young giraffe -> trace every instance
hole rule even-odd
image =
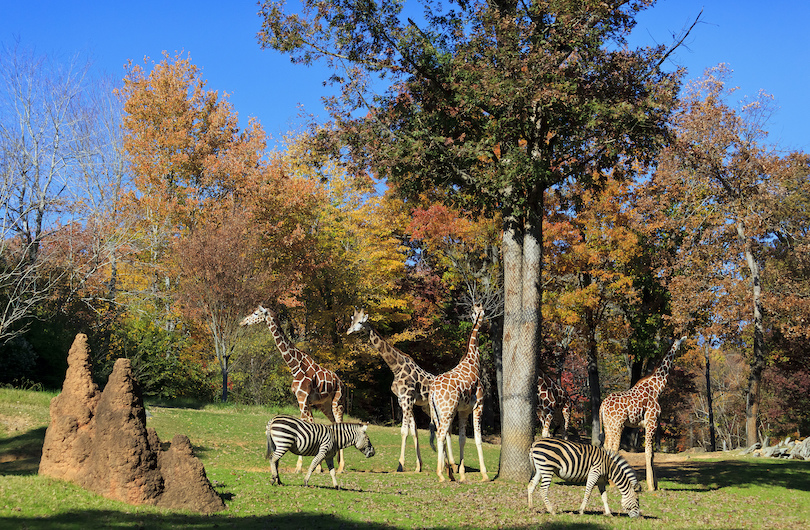
[[[416,472],[421,472],[422,466],[422,461],[416,426],[413,411],[414,406],[420,406],[429,415],[428,403],[430,386],[435,376],[421,368],[410,356],[395,348],[386,341],[373,329],[368,321],[369,315],[363,310],[355,310],[351,325],[346,335],[366,329],[369,333],[369,339],[372,345],[380,354],[394,374],[391,390],[398,399],[402,411],[401,442],[401,450],[397,472],[403,471],[405,462],[405,451],[409,431],[413,439],[416,455]],[[448,455],[452,465],[453,457],[448,442]],[[430,426],[432,440],[434,434],[434,426],[432,422]]]
[[[292,345],[284,335],[279,326],[274,312],[260,305],[252,314],[244,318],[238,325],[247,326],[262,322],[266,322],[284,361],[288,365],[293,377],[291,391],[296,397],[300,412],[300,418],[311,423],[314,422],[312,408],[322,411],[331,423],[343,422],[343,408],[342,399],[343,395],[342,382],[335,373],[320,366],[309,356]],[[344,468],[343,450],[340,450],[338,472],[342,472]],[[301,472],[303,458],[299,456],[295,472]]]
[[[459,423],[459,450],[460,458],[458,470],[461,482],[465,480],[464,447],[466,440],[466,422],[472,411],[474,434],[483,482],[489,480],[483,456],[481,432],[481,419],[484,395],[480,377],[480,357],[477,340],[478,332],[484,316],[483,308],[476,305],[473,309],[474,326],[470,338],[466,355],[455,368],[436,377],[431,385],[429,395],[431,414],[437,429],[438,456],[436,472],[441,482],[445,480],[443,471],[446,464],[451,481],[453,478],[452,465],[446,461],[444,453],[445,442],[448,437],[453,417],[458,411]]]
[[[602,403],[599,411],[601,427],[604,432],[604,448],[618,453],[622,431],[624,426],[645,428],[645,451],[647,482],[649,491],[657,489],[657,481],[654,474],[653,463],[654,458],[653,445],[658,420],[661,410],[658,398],[666,384],[669,372],[673,364],[673,359],[685,337],[676,340],[653,374],[642,378],[629,390],[610,394]]]
[[[558,425],[562,422],[564,439],[568,439],[568,428],[570,417],[572,404],[570,399],[567,394],[558,383],[543,373],[538,376],[537,387],[538,403],[536,411],[539,420],[542,426],[542,437],[551,437],[550,429],[552,421],[556,421]]]

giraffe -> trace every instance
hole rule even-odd
[[[564,438],[568,439],[568,428],[570,417],[572,404],[570,399],[567,394],[556,381],[549,377],[543,373],[538,376],[537,387],[538,403],[536,411],[539,420],[542,426],[542,437],[551,437],[550,429],[552,421],[556,421],[558,425],[562,422],[563,428]]]
[[[335,373],[320,366],[309,356],[292,345],[282,332],[277,322],[277,316],[273,311],[260,305],[253,313],[240,321],[239,326],[248,326],[262,322],[266,323],[285,362],[288,366],[293,376],[291,391],[296,397],[300,412],[300,418],[311,423],[314,422],[312,408],[322,411],[331,423],[343,422],[343,406],[342,401],[343,393],[342,382]],[[343,450],[340,450],[338,472],[342,472],[344,468]],[[299,456],[295,472],[301,472],[303,458]]]
[[[397,472],[403,471],[405,463],[405,451],[409,431],[412,437],[416,453],[416,472],[421,472],[422,466],[422,461],[416,426],[413,411],[413,406],[419,406],[430,416],[428,407],[429,389],[435,376],[420,367],[410,356],[395,348],[386,341],[373,329],[368,321],[369,315],[363,310],[355,309],[351,325],[347,331],[347,335],[364,330],[369,331],[369,339],[372,345],[380,354],[394,374],[391,390],[398,399],[403,414],[401,430],[401,450]],[[453,458],[448,441],[448,455],[452,464]],[[432,440],[434,433],[434,423],[430,427]]]
[[[444,446],[450,430],[452,420],[457,411],[459,419],[459,463],[458,470],[460,482],[465,480],[464,447],[466,440],[466,422],[472,411],[474,434],[483,482],[489,480],[483,456],[481,432],[481,421],[484,393],[480,377],[480,358],[477,339],[479,329],[484,317],[484,310],[479,304],[473,307],[473,319],[474,325],[470,338],[467,353],[455,368],[436,377],[430,388],[429,397],[431,414],[437,430],[438,455],[436,472],[441,482],[445,482],[444,469],[446,465],[451,480],[453,480],[452,465],[445,460]]]
[[[654,454],[653,445],[658,420],[661,410],[658,398],[666,384],[669,372],[673,364],[673,359],[686,337],[680,337],[673,345],[652,374],[642,378],[629,390],[610,394],[602,403],[599,411],[601,427],[604,432],[604,447],[616,453],[619,449],[621,435],[625,426],[634,427],[641,427],[645,429],[645,451],[647,484],[650,491],[658,489],[653,467]]]

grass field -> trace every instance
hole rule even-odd
[[[486,483],[479,482],[477,454],[471,439],[467,446],[468,483],[438,483],[434,473],[436,457],[427,444],[427,432],[420,432],[426,471],[395,473],[400,443],[399,428],[370,426],[369,434],[378,454],[369,460],[353,448],[346,449],[347,471],[338,476],[341,490],[333,490],[328,473],[313,475],[310,489],[303,486],[303,475],[292,472],[297,458],[287,454],[281,461],[282,486],[270,486],[269,467],[264,459],[264,425],[277,410],[255,407],[209,405],[199,408],[177,408],[148,405],[149,421],[164,442],[179,433],[188,435],[214,486],[228,507],[224,512],[208,515],[133,506],[94,495],[72,484],[37,476],[39,458],[48,418],[49,393],[0,389],[0,528],[59,529],[116,528],[185,528],[189,529],[258,528],[300,529],[337,528],[383,529],[388,528],[669,528],[778,528],[791,529],[810,528],[810,463],[741,457],[731,453],[708,455],[657,455],[660,491],[641,493],[642,520],[631,520],[622,513],[611,518],[601,515],[601,500],[593,494],[586,515],[576,515],[585,487],[553,482],[549,496],[562,513],[554,517],[545,513],[537,491],[534,510],[527,509],[526,484],[497,479]],[[485,443],[485,459],[491,478],[497,474],[499,446]],[[621,512],[620,495],[611,487],[608,500],[614,512]],[[627,455],[643,482],[643,455]],[[413,469],[414,451],[409,440],[407,469]]]

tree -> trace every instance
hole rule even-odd
[[[267,285],[258,277],[262,264],[258,239],[272,235],[260,230],[278,220],[278,204],[294,190],[285,189],[282,179],[270,174],[263,158],[267,140],[259,124],[252,120],[244,131],[239,129],[237,116],[230,104],[216,92],[207,90],[198,70],[189,58],[167,56],[147,74],[143,67],[130,64],[120,94],[125,98],[124,145],[132,168],[134,189],[126,198],[126,208],[139,214],[139,255],[134,264],[145,288],[140,300],[153,307],[167,330],[174,327],[178,318],[173,301],[179,299],[187,313],[208,330],[223,376],[223,400],[227,398],[228,360],[235,338],[238,319],[259,297],[256,290]],[[268,193],[267,204],[260,203],[258,193]],[[258,230],[250,224],[266,222]],[[258,240],[246,236],[255,234]]]
[[[95,124],[85,119],[88,66],[76,59],[63,66],[47,56],[38,56],[17,46],[12,50],[4,49],[0,61],[0,157],[0,282],[0,344],[25,331],[25,319],[31,316],[32,310],[50,295],[55,283],[61,279],[60,270],[53,268],[43,250],[47,240],[59,230],[59,218],[72,178],[81,172],[76,161],[89,155],[81,139]]]
[[[560,189],[553,199],[548,201],[550,213],[545,245],[548,249],[547,296],[545,302],[547,317],[576,330],[587,360],[592,427],[591,440],[598,440],[600,434],[599,409],[601,405],[601,389],[599,369],[599,358],[619,357],[627,348],[632,330],[625,309],[638,303],[631,267],[641,252],[630,202],[630,188],[628,184],[609,177],[599,191],[583,189],[581,184],[575,183],[570,187]]]
[[[764,306],[767,298],[763,290],[766,265],[774,243],[799,234],[793,229],[781,231],[778,219],[788,222],[788,217],[775,215],[774,205],[789,187],[785,176],[801,174],[802,157],[795,154],[782,157],[766,143],[765,125],[772,110],[772,98],[762,92],[759,97],[736,106],[728,102],[735,89],[727,86],[730,70],[722,65],[707,71],[703,78],[688,87],[674,121],[677,138],[663,153],[661,162],[650,184],[647,195],[659,204],[648,206],[661,212],[657,217],[674,245],[674,261],[666,267],[676,323],[699,330],[707,339],[727,341],[750,353],[750,369],[746,394],[746,429],[748,446],[758,441],[758,420],[763,371],[766,365],[766,328]],[[781,276],[786,281],[793,274]]]
[[[336,70],[332,80],[342,84],[342,96],[331,99],[336,134],[351,145],[355,167],[372,169],[410,196],[438,187],[450,203],[502,214],[505,303],[503,342],[504,374],[501,477],[524,481],[532,471],[525,456],[534,434],[535,357],[540,344],[541,316],[542,219],[545,190],[567,179],[598,180],[606,169],[622,176],[635,173],[635,162],[648,163],[661,144],[680,75],[663,73],[659,67],[667,52],[664,48],[629,50],[624,41],[634,24],[634,13],[654,3],[650,0],[608,2],[465,2],[450,8],[426,0],[423,16],[404,17],[401,2],[306,1],[301,14],[285,15],[281,2],[267,1],[262,5],[263,28],[259,35],[263,46],[289,53],[294,62],[309,64],[322,58]],[[392,80],[383,94],[371,95],[370,74]]]

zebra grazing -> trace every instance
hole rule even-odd
[[[541,480],[540,493],[546,507],[551,514],[555,514],[555,510],[548,498],[548,492],[553,473],[565,480],[576,482],[586,482],[585,496],[578,513],[583,514],[594,485],[598,486],[603,502],[605,515],[612,515],[607,502],[606,487],[609,479],[617,486],[622,495],[622,506],[631,518],[641,515],[637,493],[639,486],[635,473],[626,460],[616,453],[611,453],[600,447],[551,438],[545,438],[532,444],[529,456],[534,466],[535,474],[528,487],[528,505],[532,508],[532,493]]]
[[[271,419],[266,425],[267,447],[266,458],[270,459],[272,483],[281,485],[277,464],[280,458],[288,451],[300,456],[314,456],[304,481],[307,486],[314,469],[325,459],[335,488],[338,487],[335,475],[334,458],[338,451],[353,445],[368,458],[374,456],[375,451],[366,432],[368,424],[346,423],[337,423],[326,425],[307,422],[291,416],[280,415]]]

